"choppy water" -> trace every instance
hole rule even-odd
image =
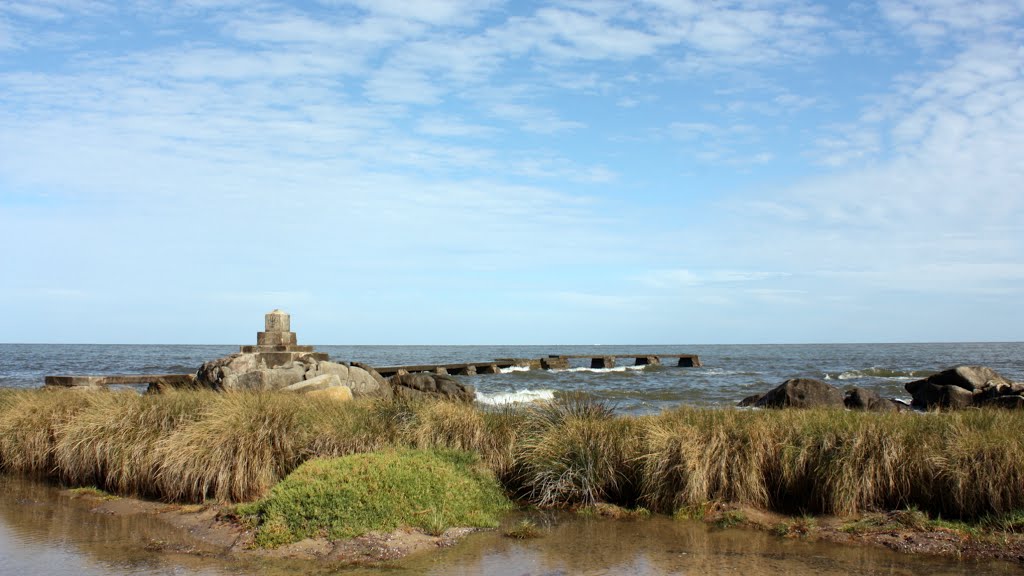
[[[568,391],[585,391],[612,403],[625,412],[649,412],[680,404],[707,405],[732,405],[747,395],[765,391],[790,377],[808,377],[828,380],[839,387],[858,386],[873,389],[886,397],[907,398],[904,383],[959,364],[987,365],[1012,380],[1024,381],[1024,343],[933,343],[925,344],[732,345],[624,346],[320,346],[334,361],[359,361],[378,366],[390,365],[473,362],[512,357],[537,358],[551,354],[587,354],[688,353],[699,354],[704,364],[702,368],[648,367],[641,369],[623,366],[608,370],[590,370],[588,360],[577,360],[572,369],[563,371],[515,371],[501,374],[460,377],[475,385],[483,402],[542,398]],[[46,374],[156,373],[192,373],[205,361],[238,351],[236,346],[150,345],[64,345],[0,344],[0,387],[40,387]]]

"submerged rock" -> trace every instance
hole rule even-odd
[[[961,409],[970,407],[995,406],[1010,408],[1024,408],[1024,399],[1018,401],[1024,394],[1024,384],[1011,382],[990,368],[982,366],[957,366],[943,371],[923,379],[904,384],[906,389],[913,397],[912,407],[925,410],[942,409]]]
[[[803,378],[788,379],[777,387],[771,390],[754,403],[754,407],[769,408],[788,408],[843,407],[844,403],[843,393],[838,389],[820,380]]]

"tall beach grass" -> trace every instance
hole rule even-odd
[[[256,500],[308,459],[332,457],[397,449],[473,451],[513,497],[540,506],[569,506],[607,503],[669,513],[718,501],[792,513],[850,514],[868,511],[913,508],[946,518],[976,519],[1024,509],[1024,413],[996,409],[922,414],[868,413],[839,410],[746,410],[684,407],[649,416],[621,416],[583,396],[569,396],[545,405],[492,409],[448,402],[364,401],[345,403],[296,395],[257,393],[172,392],[158,395],[64,390],[0,391],[0,471],[44,477],[70,485],[95,486],[111,492],[181,502],[196,502],[208,499],[237,502]]]

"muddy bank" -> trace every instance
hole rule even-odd
[[[711,505],[701,510],[691,511],[690,517],[715,528],[732,527],[758,530],[786,539],[885,548],[902,554],[979,561],[1000,561],[1024,565],[1024,534],[1014,531],[993,530],[963,523],[936,521],[919,512],[906,510],[883,513],[858,514],[847,517],[825,516],[788,516],[777,513],[732,505]]]

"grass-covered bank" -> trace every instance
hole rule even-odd
[[[0,390],[0,469],[121,493],[179,502],[256,500],[307,460],[393,449],[445,449],[475,452],[511,495],[527,504],[569,506],[603,502],[671,514],[713,501],[795,514],[846,514],[914,508],[934,518],[978,520],[1024,510],[1024,414],[1010,410],[973,410],[936,414],[885,414],[824,410],[758,411],[682,408],[644,417],[616,416],[600,404],[574,398],[551,405],[491,411],[454,403],[345,403],[296,395],[177,392],[160,395],[52,390],[24,391]]]

